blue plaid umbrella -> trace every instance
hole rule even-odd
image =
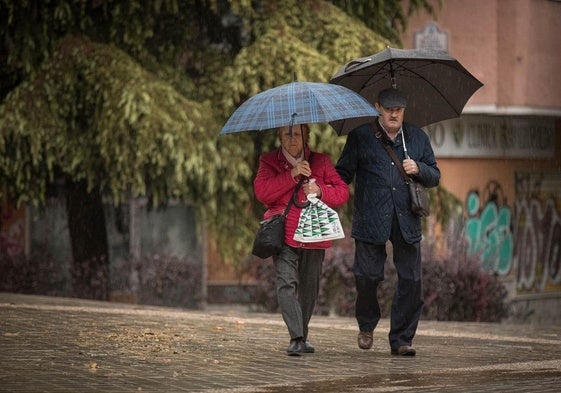
[[[284,126],[308,123],[328,123],[338,121],[343,121],[348,118],[361,118],[365,124],[378,115],[377,110],[364,98],[357,93],[340,85],[316,82],[300,82],[297,81],[266,90],[252,97],[242,104],[230,117],[221,131],[220,135],[244,131],[260,131]]]

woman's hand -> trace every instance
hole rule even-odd
[[[310,165],[307,161],[301,161],[296,164],[296,166],[291,170],[291,174],[293,178],[295,178],[299,175],[306,176],[304,177],[308,177],[312,174],[311,170]]]
[[[303,184],[302,188],[305,195],[312,194],[316,194],[317,198],[320,198],[322,194],[321,189],[317,183],[316,184],[315,179],[311,179],[308,182]]]

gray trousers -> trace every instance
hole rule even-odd
[[[279,254],[273,257],[276,272],[277,286],[277,297],[282,317],[288,329],[291,340],[301,338],[306,339],[308,335],[308,325],[315,307],[319,291],[320,280],[325,253],[324,249],[298,249],[285,245]]]

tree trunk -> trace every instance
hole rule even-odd
[[[109,265],[107,231],[101,195],[97,189],[87,192],[87,181],[73,182],[67,178],[67,195],[66,200],[69,230],[73,257],[72,276],[73,295],[80,298],[104,300],[109,299]]]

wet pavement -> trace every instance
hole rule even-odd
[[[374,348],[367,351],[358,349],[356,342],[357,328],[353,318],[313,316],[310,328],[310,338],[317,352],[294,358],[284,355],[289,339],[280,315],[253,313],[241,307],[219,308],[198,311],[72,299],[0,293],[0,392],[241,392],[474,392],[561,392],[561,328],[557,326],[541,326],[421,321],[414,343],[418,356],[411,358],[391,356],[387,339],[388,321],[383,319],[374,334]]]

